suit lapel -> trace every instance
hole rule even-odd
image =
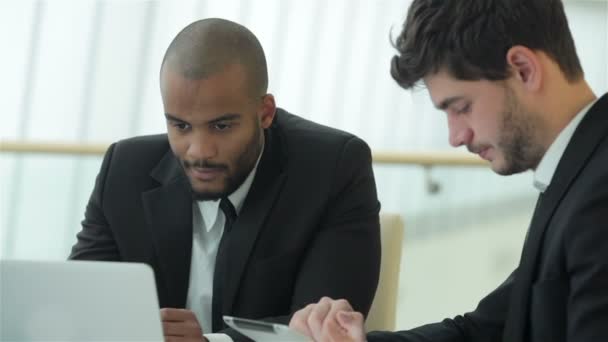
[[[258,236],[277,199],[280,190],[285,180],[285,174],[282,169],[286,157],[282,147],[281,138],[275,123],[272,128],[265,132],[265,148],[253,182],[239,215],[232,228],[227,244],[228,251],[227,255],[225,287],[224,298],[222,306],[223,312],[231,312],[232,307],[247,263]],[[278,121],[278,116],[274,121]]]
[[[161,305],[180,308],[185,307],[189,281],[192,241],[192,200],[189,183],[173,154],[169,151],[150,175],[163,185],[142,194],[142,200],[147,222],[152,234],[158,256],[162,277],[167,290],[165,300],[161,300]]]
[[[602,139],[608,134],[608,95],[604,95],[589,111],[577,128],[570,141],[558,165],[550,185],[542,196],[542,200],[539,204],[534,213],[530,226],[528,238],[525,242],[511,298],[511,303],[505,328],[504,341],[521,341],[525,340],[526,325],[528,321],[530,294],[533,281],[537,272],[541,247],[545,232],[556,209],[568,190],[590,158]]]

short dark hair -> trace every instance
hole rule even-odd
[[[454,77],[461,80],[503,80],[509,77],[510,73],[505,55],[512,46],[521,45],[534,50],[542,51],[557,63],[565,76],[571,82],[579,79],[584,75],[568,25],[562,2],[558,0],[413,0],[401,33],[393,44],[398,51],[391,61],[391,74],[400,86],[406,89],[412,88],[424,77],[444,69]]]
[[[260,96],[266,93],[268,85],[268,76],[266,60],[262,46],[254,34],[244,26],[228,20],[216,18],[208,18],[191,23],[178,33],[169,46],[163,59],[161,70],[166,66],[178,72],[186,78],[197,79],[207,78],[224,70],[231,65],[240,64],[244,69],[247,76],[248,85],[254,96]]]

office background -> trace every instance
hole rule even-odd
[[[270,75],[270,92],[275,95],[278,105],[298,115],[355,133],[367,141],[374,151],[451,151],[447,141],[447,129],[444,115],[433,108],[425,90],[404,92],[389,78],[389,60],[394,53],[389,40],[390,31],[397,35],[409,4],[409,0],[312,0],[132,1],[54,0],[42,1],[0,0],[0,30],[2,79],[0,83],[0,134],[2,141],[39,141],[77,143],[107,143],[130,136],[163,132],[165,126],[158,84],[158,71],[166,46],[182,27],[199,18],[220,17],[243,23],[257,35],[266,51]],[[473,309],[479,299],[503,280],[517,264],[523,240],[536,197],[530,173],[502,178],[483,167],[440,167],[424,168],[413,165],[377,165],[375,171],[383,211],[401,214],[405,223],[397,326],[406,328]],[[74,241],[102,157],[0,154],[0,258],[21,258],[58,260],[66,258]],[[572,0],[564,2],[588,82],[598,94],[608,91],[608,2],[604,0]],[[430,191],[429,183],[438,182],[439,192]]]

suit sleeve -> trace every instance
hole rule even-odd
[[[308,248],[302,261],[294,287],[291,309],[292,313],[311,303],[317,302],[324,296],[347,299],[357,311],[367,314],[371,306],[379,278],[381,252],[380,247],[379,213],[380,205],[377,198],[376,189],[371,160],[371,151],[365,142],[353,136],[344,145],[332,174],[328,175],[332,180],[332,187],[327,206],[321,220],[319,229]],[[233,340],[238,342],[250,340],[232,329],[220,331],[229,335]],[[263,318],[264,321],[288,324],[291,315]]]
[[[446,319],[439,323],[425,325],[408,331],[390,332],[372,332],[367,335],[368,342],[501,342],[505,320],[507,315],[510,295],[517,269],[500,286],[484,298],[479,304],[475,311],[450,319]]]
[[[569,277],[569,295],[567,303],[567,336],[566,341],[608,341],[608,326],[607,322],[608,312],[608,170],[608,165],[603,160],[601,165],[593,171],[602,176],[594,179],[584,193],[586,198],[580,201],[581,207],[570,223],[564,239],[566,250],[566,266]]]
[[[112,157],[115,145],[113,144],[108,149],[106,153],[99,173],[96,179],[95,185],[86,208],[84,220],[82,222],[82,229],[77,235],[77,242],[72,248],[69,259],[76,260],[87,260],[120,261],[120,256],[119,251],[112,233],[103,211],[103,202],[106,178],[112,161]]]
[[[371,151],[365,142],[353,136],[345,144],[333,175],[332,189],[326,209],[320,224],[320,230],[312,242],[301,265],[300,271],[296,282],[292,304],[292,313],[310,303],[314,303],[324,296],[347,299],[357,311],[367,314],[373,299],[379,278],[381,250],[380,243],[379,216],[380,205],[377,198],[376,189],[371,160]]]

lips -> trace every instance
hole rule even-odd
[[[489,148],[485,148],[481,150],[477,153],[482,159],[489,161],[488,152],[489,152]]]
[[[191,167],[188,169],[190,174],[196,179],[202,181],[211,181],[215,179],[224,172],[224,169],[220,168],[197,167]]]

